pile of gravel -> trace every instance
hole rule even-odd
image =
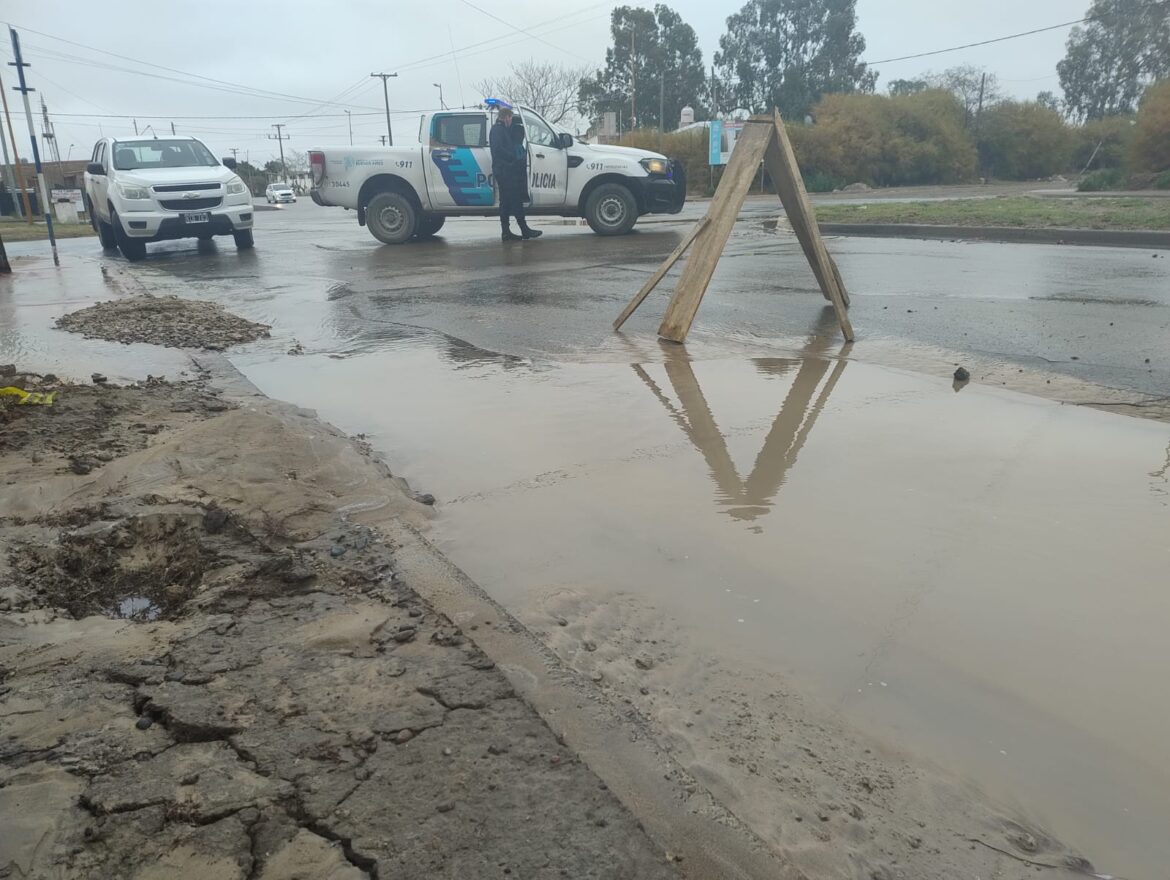
[[[59,328],[86,336],[125,343],[142,342],[178,348],[195,348],[219,350],[269,336],[270,327],[249,321],[227,311],[218,304],[169,296],[161,297],[146,294],[102,303],[63,316],[56,322]]]

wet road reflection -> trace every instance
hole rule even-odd
[[[640,363],[630,366],[704,458],[718,491],[718,502],[728,515],[738,520],[753,521],[772,509],[772,501],[781,488],[847,365],[846,360],[831,361],[814,357],[799,359],[769,358],[751,360],[762,375],[783,376],[794,370],[797,374],[747,476],[741,475],[729,452],[725,433],[718,425],[684,348],[664,344],[667,355],[665,370],[679,406],[675,405]],[[811,349],[826,348],[825,337],[816,337]]]

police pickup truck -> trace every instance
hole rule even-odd
[[[474,109],[430,112],[421,116],[418,145],[396,147],[340,147],[309,150],[313,199],[318,205],[343,207],[357,211],[357,220],[383,243],[396,244],[437,234],[448,216],[488,216],[498,213],[498,194],[494,185],[488,139],[494,111]],[[514,108],[525,133],[529,167],[529,215],[584,217],[594,232],[603,235],[628,234],[641,214],[681,212],[686,192],[685,171],[681,164],[651,151],[583,143],[567,132],[557,131],[532,109]]]

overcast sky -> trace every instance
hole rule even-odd
[[[509,60],[530,58],[599,67],[609,41],[608,13],[620,3],[591,0],[470,0],[488,15],[463,0],[333,0],[329,2],[206,0],[202,3],[120,0],[99,4],[53,0],[4,0],[4,15],[21,33],[36,113],[43,93],[53,114],[62,157],[86,157],[100,134],[133,135],[131,119],[62,114],[134,115],[141,127],[199,135],[220,156],[234,147],[258,165],[276,153],[271,123],[287,122],[288,147],[302,151],[317,145],[347,143],[345,108],[353,113],[354,144],[373,144],[386,131],[380,81],[369,77],[371,71],[399,72],[389,84],[395,136],[401,142],[415,139],[418,110],[438,106],[438,82],[449,105],[481,100],[472,84],[487,76],[506,73]],[[935,50],[1082,18],[1090,0],[857,0],[859,27],[868,44],[868,61]],[[1012,96],[1029,99],[1042,90],[1059,91],[1054,65],[1063,57],[1068,28],[997,44],[919,60],[877,65],[880,91],[892,80],[968,62],[998,73],[1003,89]],[[696,31],[709,66],[727,17],[743,4],[734,0],[677,0],[671,4]],[[285,96],[240,94],[184,75],[193,74]],[[20,109],[13,68],[4,66],[3,75],[13,112]],[[16,120],[22,154],[29,154],[23,111]],[[126,57],[122,60],[61,41],[58,37]],[[181,74],[143,66],[135,61],[175,68]],[[11,61],[11,48],[5,35],[2,60]],[[161,79],[109,68],[116,67],[172,78]]]

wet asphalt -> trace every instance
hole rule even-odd
[[[61,276],[45,270],[44,302],[15,306],[0,293],[0,351],[16,350],[32,370],[66,361],[47,318],[107,296],[102,267],[145,291],[206,298],[273,326],[273,338],[233,353],[233,361],[267,393],[315,409],[346,430],[365,433],[397,472],[439,497],[439,546],[495,597],[516,610],[552,583],[638,591],[713,635],[707,650],[764,658],[875,734],[971,777],[1002,798],[1017,801],[1114,868],[1138,873],[1170,856],[1150,830],[1170,818],[1157,793],[1168,770],[1156,738],[1166,714],[1146,701],[1169,657],[1159,634],[1166,604],[1155,582],[1166,555],[1166,426],[981,389],[955,396],[946,376],[880,370],[865,363],[868,351],[932,351],[1106,385],[1136,395],[1170,395],[1170,252],[1062,246],[839,238],[827,241],[852,296],[857,342],[844,362],[834,321],[794,240],[763,225],[779,211],[753,200],[736,228],[685,349],[655,340],[667,293],[655,293],[618,335],[610,322],[687,229],[687,222],[649,222],[624,239],[599,239],[583,226],[544,220],[540,241],[503,245],[492,220],[451,220],[434,241],[386,248],[357,226],[353,213],[302,203],[258,214],[255,251],[237,252],[231,242],[154,244],[146,261],[132,266],[86,239],[63,242]],[[111,378],[168,366],[174,353],[85,342]],[[748,615],[725,604],[730,595],[763,602]],[[880,670],[893,686],[874,698],[869,679]],[[826,534],[856,553],[825,556]],[[10,257],[45,249],[30,244],[9,247]]]

